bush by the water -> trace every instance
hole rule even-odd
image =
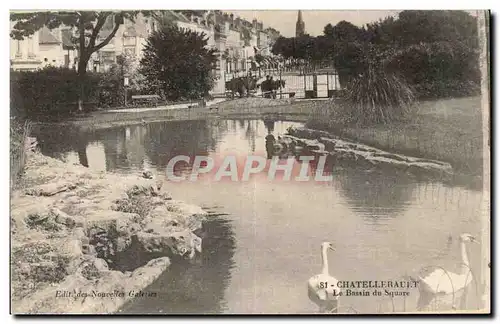
[[[63,68],[48,67],[37,71],[11,71],[10,89],[11,93],[11,116],[18,117],[32,117],[41,118],[51,116],[66,115],[73,111],[77,110],[77,104],[80,93],[80,87],[77,72],[74,70]],[[93,73],[87,73],[84,84],[85,94],[84,102],[97,104],[98,100],[98,87],[100,75]]]
[[[403,79],[393,74],[387,73],[383,70],[371,67],[362,75],[349,82],[343,104],[341,105],[344,118],[348,122],[354,122],[358,124],[386,124],[392,121],[399,120],[405,117],[415,100],[414,94],[412,90]]]

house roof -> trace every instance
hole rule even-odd
[[[44,26],[40,31],[39,36],[39,44],[60,44],[61,42],[48,28]]]

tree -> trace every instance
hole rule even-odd
[[[356,26],[349,22],[342,20],[334,26],[330,24],[326,25],[324,29],[324,35],[322,39],[318,37],[318,41],[323,43],[318,44],[326,58],[332,59],[336,70],[338,73],[340,84],[344,87],[354,78],[363,73],[366,69],[366,53],[367,39],[365,30]]]
[[[86,69],[92,53],[96,52],[108,44],[112,40],[119,28],[124,22],[124,18],[133,21],[141,11],[45,11],[47,12],[10,13],[10,20],[16,22],[12,29],[10,36],[15,39],[22,40],[26,37],[30,36],[45,26],[52,29],[62,26],[71,27],[75,32],[73,39],[79,52],[78,59],[78,75],[80,87],[80,96],[78,102],[78,107],[79,111],[83,111],[84,87],[84,81],[86,74]],[[104,27],[106,23],[111,23],[111,29],[105,33]],[[143,10],[143,14],[147,15],[150,13]],[[97,44],[95,43],[101,38],[103,39]]]
[[[161,26],[160,30],[152,33],[148,38],[141,61],[140,73],[144,75],[151,88],[156,87],[155,91],[162,91],[167,100],[196,99],[207,96],[213,85],[214,77],[212,73],[218,58],[216,50],[207,47],[208,39],[204,33],[199,34],[189,30],[185,30],[171,24]]]

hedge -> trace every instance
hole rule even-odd
[[[76,71],[71,69],[51,67],[35,71],[10,71],[11,116],[15,117],[41,119],[67,116],[78,110],[78,101],[80,93],[79,79]],[[123,92],[119,86],[123,81],[117,78],[111,78],[102,73],[86,72],[84,84],[84,107],[86,111],[97,107],[106,106],[118,106],[123,103]]]

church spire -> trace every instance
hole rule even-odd
[[[302,18],[302,14],[301,10],[298,10],[298,18],[296,24],[296,37],[299,37],[304,35],[305,33],[305,24]]]

